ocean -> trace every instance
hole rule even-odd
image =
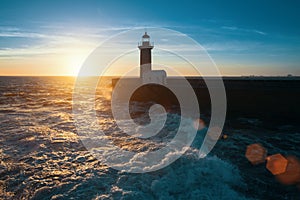
[[[153,172],[137,174],[118,171],[107,166],[93,156],[84,146],[78,137],[72,111],[72,96],[75,78],[71,77],[0,77],[0,199],[146,199],[272,199],[300,199],[300,186],[282,184],[266,169],[266,163],[253,166],[245,156],[247,146],[256,143],[262,144],[267,150],[269,155],[280,153],[285,156],[291,155],[300,159],[300,140],[299,123],[291,122],[278,123],[278,119],[273,121],[252,117],[238,116],[227,118],[223,132],[228,137],[219,139],[213,150],[204,158],[199,158],[197,153],[205,134],[205,128],[198,132],[193,144],[180,158],[170,165],[164,168]],[[154,142],[142,143],[138,140],[126,140],[118,134],[119,130],[113,122],[114,120],[110,115],[110,107],[111,79],[107,78],[104,85],[99,86],[95,104],[99,122],[108,135],[112,137],[116,136],[116,144],[130,150],[153,148]],[[177,113],[170,113],[176,122],[171,121],[170,125],[177,123],[176,119]]]

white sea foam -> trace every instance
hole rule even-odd
[[[222,160],[217,157],[207,157],[204,159],[197,159],[198,155],[196,151],[191,149],[182,157],[173,164],[162,170],[153,173],[141,174],[134,174],[120,173],[120,174],[116,182],[112,187],[108,194],[99,195],[96,199],[109,198],[119,198],[130,199],[134,198],[141,199],[248,199],[238,192],[237,189],[244,190],[246,185],[243,181],[237,168],[231,164]]]

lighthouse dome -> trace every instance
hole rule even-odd
[[[141,37],[144,38],[150,38],[150,37],[147,33],[146,31],[145,34]]]

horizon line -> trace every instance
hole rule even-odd
[[[92,75],[79,76],[75,75],[44,75],[46,74],[38,75],[29,75],[23,74],[9,75],[5,74],[1,75],[0,73],[0,77],[122,77],[121,75],[106,75],[102,76]],[[185,75],[184,77],[295,77],[300,77],[300,75],[211,75],[207,76]],[[127,77],[123,77],[125,78],[139,78],[139,76],[129,76]],[[183,76],[167,76],[170,77],[181,77]]]

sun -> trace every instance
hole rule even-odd
[[[86,55],[70,55],[72,56],[68,56],[67,61],[67,74],[73,76],[77,76],[78,73],[86,58]]]

